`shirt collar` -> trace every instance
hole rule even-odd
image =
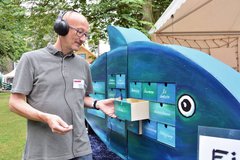
[[[63,53],[62,52],[57,50],[52,44],[48,44],[47,47],[46,47],[49,52],[50,53],[56,56],[59,56],[64,57]],[[73,57],[76,55],[72,52],[67,55],[65,56],[68,57]]]

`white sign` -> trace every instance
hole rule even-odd
[[[77,79],[73,79],[73,88],[78,89],[84,89],[84,80]]]
[[[240,140],[231,139],[227,138],[223,138],[199,135],[199,160],[240,160]]]

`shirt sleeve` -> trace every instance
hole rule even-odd
[[[20,93],[26,95],[27,95],[31,92],[33,85],[34,70],[32,65],[31,64],[27,55],[28,54],[23,54],[17,66],[13,82],[13,84],[11,92],[14,93]]]

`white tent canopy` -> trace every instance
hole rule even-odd
[[[238,31],[239,33],[240,27],[239,29],[240,23],[240,10],[239,8],[240,4],[240,0],[174,0],[159,19],[156,23],[154,29],[150,30],[150,33],[157,32],[216,32],[227,32],[232,31],[230,32]]]
[[[14,78],[15,74],[15,69],[10,72],[4,75],[3,76],[3,82],[8,83],[12,83],[12,79]]]
[[[171,16],[175,14],[176,10],[180,8],[181,6],[186,0],[174,0],[165,11],[155,24],[154,27],[148,32],[151,34],[153,33],[163,26],[166,22],[167,21],[171,18]]]
[[[201,50],[221,60],[235,69],[240,71],[240,10],[239,8],[240,4],[240,0],[173,0],[173,1],[149,32],[152,36],[152,40],[160,43],[171,44],[177,44]]]

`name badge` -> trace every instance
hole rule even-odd
[[[77,79],[73,79],[73,88],[80,89],[84,89],[84,80]]]

